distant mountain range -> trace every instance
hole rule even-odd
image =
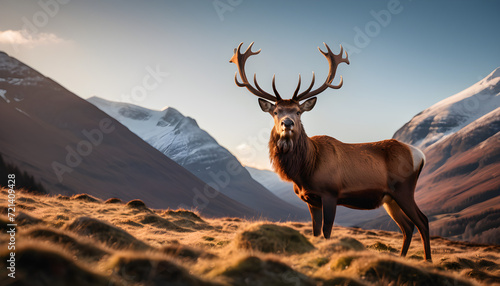
[[[87,100],[127,127],[134,133],[167,156],[191,172],[199,178],[225,195],[255,210],[264,217],[276,220],[284,220],[288,219],[301,220],[309,219],[308,209],[288,203],[280,194],[274,194],[251,177],[249,173],[229,151],[218,144],[216,140],[198,126],[195,120],[185,116],[175,109],[171,107],[158,111],[148,109],[128,103],[113,102],[96,97],[92,97]]]
[[[258,212],[216,191],[201,180],[138,137],[117,121],[94,106],[28,66],[0,51],[0,133],[0,152],[5,162],[31,175],[51,194],[59,194],[70,195],[84,192],[105,199],[112,197],[118,197],[125,201],[140,198],[153,208],[176,208],[180,206],[196,209],[209,216],[243,216],[250,217],[259,216]]]
[[[394,138],[420,147],[425,153],[427,160],[418,183],[415,196],[417,202],[430,219],[431,234],[469,241],[500,244],[500,73],[499,67],[485,78],[465,90],[439,102],[418,114],[395,133]],[[388,215],[365,223],[363,227],[396,229],[395,224],[390,223]]]

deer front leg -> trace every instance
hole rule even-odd
[[[311,215],[313,228],[313,234],[314,236],[318,236],[321,234],[322,220],[322,210],[323,209],[319,208],[312,206],[314,205],[308,204],[309,210]]]
[[[332,195],[324,195],[326,196],[322,196],[322,201],[323,223],[323,235],[326,239],[330,238],[332,229],[334,222],[336,211],[337,201],[337,197]]]

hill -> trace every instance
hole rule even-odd
[[[7,163],[29,174],[52,194],[60,194],[71,195],[85,191],[97,197],[118,197],[124,200],[129,200],[139,197],[152,206],[159,208],[177,207],[181,205],[187,208],[196,208],[206,215],[221,216],[256,216],[257,212],[231,199],[215,190],[138,137],[121,124],[94,106],[28,66],[0,51],[0,135],[0,154]]]
[[[312,237],[310,223],[292,222],[273,223],[266,221],[251,221],[238,218],[208,218],[183,209],[152,209],[137,199],[126,203],[116,199],[103,201],[84,194],[72,196],[36,196],[16,190],[15,210],[0,209],[3,214],[10,212],[15,214],[15,263],[8,262],[11,256],[8,243],[12,241],[5,215],[0,220],[0,285],[271,285],[490,285],[500,283],[500,247],[456,242],[432,236],[433,263],[422,261],[422,247],[416,235],[411,245],[408,258],[397,257],[402,236],[396,232],[362,230],[358,228],[334,227],[332,239]],[[0,194],[0,206],[7,206],[8,189],[1,189]],[[15,270],[15,278],[9,277],[11,270]]]

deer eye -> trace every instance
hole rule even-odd
[[[279,114],[275,111],[274,114],[275,115]]]
[[[300,111],[299,112],[298,110],[297,115],[300,115]]]

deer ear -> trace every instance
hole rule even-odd
[[[301,104],[300,107],[301,112],[304,112],[312,110],[316,103],[317,99],[318,98],[314,97],[310,99]]]
[[[260,106],[262,110],[262,111],[271,113],[274,109],[275,106],[271,103],[265,100],[259,98],[258,101]]]

